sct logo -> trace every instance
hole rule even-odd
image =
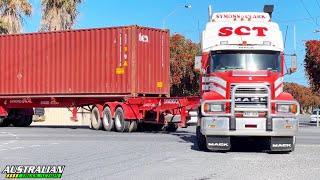
[[[221,147],[225,147],[229,146],[228,143],[208,143],[209,146],[213,146],[218,147],[216,146]]]
[[[230,27],[224,27],[220,28],[218,35],[221,36],[229,36],[233,34],[239,35],[240,36],[245,35],[249,35],[254,34],[256,36],[266,36],[265,33],[267,30],[268,32],[268,28],[264,27],[250,27],[244,26],[240,26],[236,28]]]
[[[141,42],[148,43],[149,42],[149,38],[148,35],[145,35],[141,33],[139,33],[139,41]]]

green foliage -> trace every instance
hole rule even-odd
[[[22,32],[22,28],[23,16],[31,16],[32,11],[32,7],[29,1],[27,0],[0,0],[0,34],[9,34],[20,33]]]
[[[84,1],[82,0],[41,0],[42,9],[42,13],[41,26],[40,31],[52,31],[65,30],[71,30],[76,21],[76,18],[78,14],[78,5]]]
[[[8,31],[7,24],[2,21],[0,21],[0,34],[8,34]]]
[[[194,71],[194,58],[200,51],[200,45],[192,42],[192,41],[187,39],[183,36],[179,34],[174,34],[170,39],[170,63],[171,85],[171,96],[184,96],[195,95],[199,94],[199,73]]]

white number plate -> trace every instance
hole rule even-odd
[[[250,112],[244,112],[243,115],[245,117],[258,117],[259,115],[259,113],[257,112],[252,112],[248,111]]]

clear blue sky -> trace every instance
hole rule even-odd
[[[293,26],[296,25],[296,52],[298,56],[299,70],[295,74],[285,76],[286,81],[307,85],[308,83],[304,72],[303,61],[305,53],[304,41],[311,39],[319,39],[320,33],[314,33],[314,29],[320,29],[320,12],[320,0],[228,0],[134,0],[84,0],[84,3],[80,5],[79,10],[80,13],[75,28],[84,28],[129,25],[136,24],[146,26],[157,27],[161,28],[165,17],[173,11],[177,10],[166,20],[165,27],[170,29],[171,33],[179,33],[184,35],[195,42],[199,42],[199,31],[203,29],[208,17],[207,12],[207,8],[210,3],[213,7],[213,10],[217,12],[230,11],[262,11],[264,4],[275,4],[275,9],[273,15],[273,20],[278,22],[284,34],[288,25],[287,38],[285,48],[285,53],[289,54],[294,53],[293,32]],[[33,32],[38,30],[41,11],[40,0],[30,0],[34,8],[33,16],[30,18],[25,18],[24,25],[25,32]],[[189,3],[192,5],[192,9],[187,9],[182,6]],[[289,62],[289,56],[286,61]],[[311,15],[314,19],[310,18]]]

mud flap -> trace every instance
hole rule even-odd
[[[227,151],[231,149],[231,147],[230,136],[208,136],[206,137],[207,141],[207,147],[209,150],[216,151]]]
[[[271,137],[270,144],[270,150],[273,151],[293,151],[294,149],[294,138],[292,137]]]

